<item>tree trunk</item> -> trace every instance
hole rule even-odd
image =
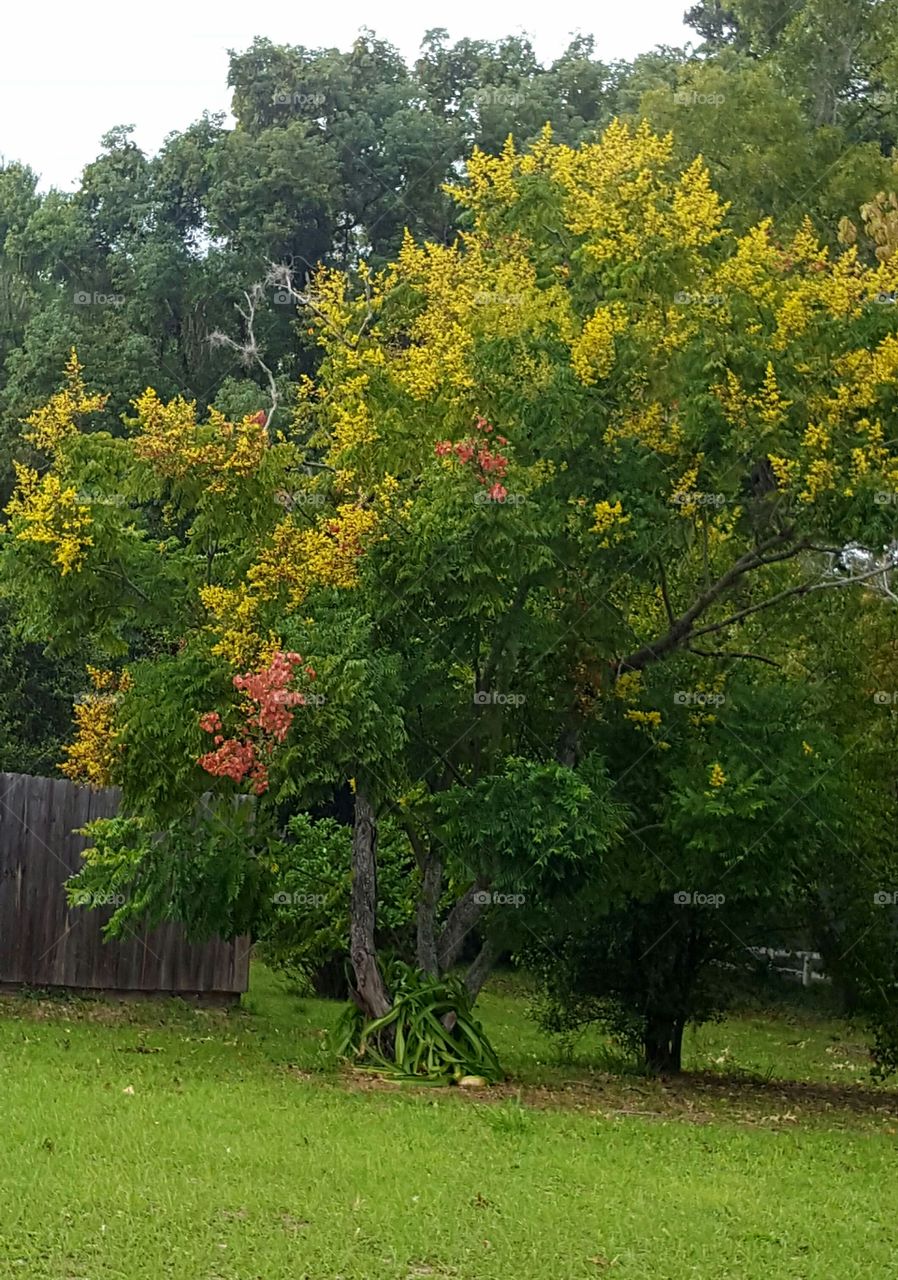
[[[443,973],[452,968],[460,957],[465,940],[480,918],[490,897],[486,890],[487,880],[479,878],[475,883],[455,904],[449,914],[438,943],[438,953],[439,971]]]
[[[643,1046],[646,1065],[651,1072],[657,1074],[680,1074],[682,1067],[682,1043],[685,1023],[683,1019],[657,1015],[648,1017],[643,1038]]]
[[[352,883],[350,909],[350,957],[355,979],[352,997],[367,1018],[379,1018],[389,1011],[390,999],[377,962],[375,938],[377,907],[376,817],[364,781],[358,778],[355,797],[352,849]]]
[[[439,972],[437,933],[437,911],[443,883],[443,866],[438,844],[432,837],[423,837],[409,824],[406,829],[421,876],[421,885],[417,907],[416,961],[419,969],[430,976],[438,976]]]
[[[479,952],[465,974],[464,982],[472,1002],[476,999],[500,955],[500,947],[487,936]]]
[[[556,761],[565,767],[571,769],[576,767],[579,755],[580,728],[578,719],[572,714],[559,735],[556,751]]]

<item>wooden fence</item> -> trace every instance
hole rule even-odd
[[[234,1000],[248,987],[249,939],[226,942],[216,938],[200,945],[187,942],[179,925],[169,924],[119,940],[103,941],[102,929],[115,907],[70,906],[62,885],[80,867],[85,840],[74,831],[94,819],[115,815],[120,797],[117,788],[88,789],[67,781],[0,772],[0,986],[64,987],[82,991],[99,990],[109,993],[165,993],[202,998],[213,1002]]]

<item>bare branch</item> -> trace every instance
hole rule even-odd
[[[710,658],[755,660],[777,668],[782,667],[780,663],[765,656],[744,652],[735,652],[720,650],[709,650],[697,649],[691,646],[686,646],[688,651],[698,656]]]
[[[879,577],[884,571],[879,567],[866,573],[844,578],[834,578],[830,580],[810,582],[785,590],[766,600],[741,610],[722,621],[691,632],[691,638],[696,638],[713,633],[734,625],[755,613],[765,610],[789,598],[802,596],[818,591],[854,586]]]
[[[310,290],[300,291],[295,284],[292,266],[282,263],[270,263],[266,282],[286,292],[295,305],[309,311],[325,325],[336,338],[353,351],[373,318],[374,312],[371,300],[370,283],[364,280],[365,295],[368,304],[366,314],[354,341],[350,340],[334,323],[332,319],[324,312]]]
[[[236,308],[243,320],[245,335],[243,342],[238,342],[222,331],[217,330],[210,334],[208,340],[213,348],[224,347],[237,353],[242,362],[248,366],[255,364],[264,372],[268,381],[271,405],[266,418],[266,430],[269,426],[279,402],[278,390],[273,373],[263,358],[255,332],[255,318],[258,307],[264,297],[263,286],[257,282],[248,292],[244,292],[246,308],[236,304]]]

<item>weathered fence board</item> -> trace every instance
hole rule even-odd
[[[202,944],[188,943],[179,925],[169,924],[121,940],[103,941],[102,930],[114,907],[94,909],[69,905],[62,884],[80,868],[85,839],[74,832],[96,818],[115,815],[121,798],[116,788],[90,789],[62,780],[0,772],[0,985],[56,986],[112,992],[151,992],[218,997],[235,996],[248,988],[249,940],[244,938],[229,943],[217,938]]]

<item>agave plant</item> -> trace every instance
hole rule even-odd
[[[448,1085],[469,1076],[478,1076],[489,1082],[500,1079],[503,1073],[495,1053],[480,1024],[473,1016],[470,997],[462,981],[452,976],[433,978],[397,959],[388,966],[385,976],[394,1001],[387,1015],[369,1021],[354,1004],[347,1007],[335,1030],[337,1055],[351,1060],[358,1069],[368,1070],[397,1081]]]

